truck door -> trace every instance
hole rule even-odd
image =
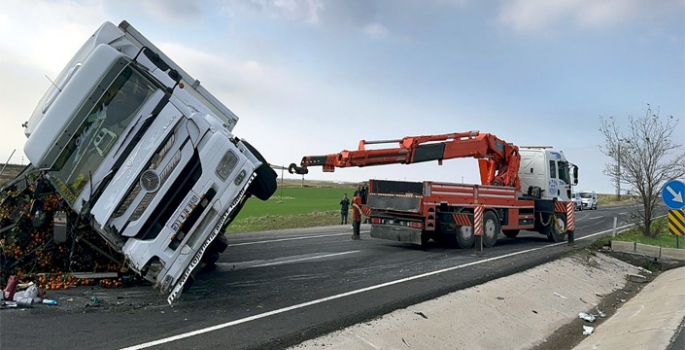
[[[556,160],[550,158],[549,163],[549,177],[548,190],[549,198],[557,197],[560,193],[558,178],[558,165]]]

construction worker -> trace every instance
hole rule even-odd
[[[362,218],[362,212],[361,207],[362,203],[362,199],[360,195],[356,194],[353,198],[352,204],[353,234],[351,238],[353,240],[360,240],[360,229]]]
[[[341,208],[341,225],[345,224],[346,225],[347,223],[350,201],[347,196],[347,193],[344,193],[344,196],[340,202]]]

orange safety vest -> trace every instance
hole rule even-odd
[[[352,203],[353,203],[352,207],[353,213],[353,220],[356,221],[361,221],[361,215],[362,217],[361,208],[362,202],[361,197],[357,196],[356,195],[353,199]]]

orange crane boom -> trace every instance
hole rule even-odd
[[[289,167],[289,173],[307,175],[309,166],[321,166],[324,172],[333,172],[336,167],[359,167],[390,164],[409,164],[437,160],[440,166],[445,159],[472,157],[478,159],[482,185],[488,185],[514,187],[520,192],[520,180],[518,174],[520,163],[519,150],[517,146],[509,144],[493,135],[476,131],[469,132],[407,137],[395,140],[369,141],[361,140],[357,150],[352,151],[344,150],[339,153],[320,156],[306,156],[302,158],[299,166],[293,162]],[[366,145],[383,144],[399,143],[399,147],[366,150]]]

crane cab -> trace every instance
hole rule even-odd
[[[572,187],[578,184],[578,167],[569,162],[561,151],[556,151],[548,147],[520,147],[519,152],[521,156],[521,163],[519,171],[519,176],[521,183],[521,189],[523,197],[531,197],[537,199],[564,201],[572,200]]]

